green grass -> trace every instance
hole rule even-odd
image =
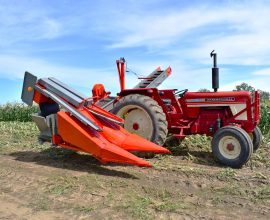
[[[45,149],[48,147],[46,143],[46,145],[42,145],[38,144],[37,139],[39,132],[36,126],[33,122],[19,122],[15,121],[7,122],[0,121],[0,132],[1,136],[0,141],[0,152],[4,151],[4,152],[16,150],[31,149],[39,150],[40,149]]]
[[[2,135],[6,134],[18,136],[22,138],[29,137],[34,137],[38,134],[38,130],[36,126],[33,122],[19,122],[15,121],[5,122],[0,121],[0,130]]]
[[[221,203],[228,199],[229,196],[233,198],[241,198],[243,199],[252,201],[254,203],[261,202],[267,205],[270,201],[270,187],[269,185],[263,186],[257,185],[256,187],[248,189],[249,188],[244,188],[239,185],[238,182],[234,182],[236,183],[225,183],[227,184],[221,187],[213,187],[211,190],[211,194],[209,191],[209,195],[213,195],[212,202],[217,203]]]
[[[67,194],[77,189],[80,183],[77,177],[67,175],[63,175],[59,177],[55,176],[53,176],[47,187],[48,189],[47,191],[52,194],[56,195],[60,195]]]
[[[248,194],[252,194],[253,192],[252,190],[248,191],[247,190],[242,188],[236,183],[232,184],[228,183],[225,186],[221,187],[216,187],[212,189],[213,193],[216,193],[214,194],[222,196],[226,195],[233,196],[238,196],[242,198],[246,198],[250,195]]]
[[[76,205],[73,209],[76,211],[86,214],[88,214],[94,211],[94,208],[92,207],[84,206]]]
[[[225,180],[231,179],[232,178],[236,176],[236,171],[234,169],[230,168],[225,168],[223,169],[217,173],[217,175],[218,179]]]
[[[265,200],[270,202],[270,186],[268,185],[264,187],[258,191],[256,195],[256,199]]]
[[[41,211],[46,211],[51,210],[53,203],[54,202],[50,200],[47,196],[36,194],[34,194],[33,197],[35,198],[34,202],[30,202],[32,203],[28,204],[28,207],[32,209],[36,212]]]
[[[183,202],[182,194],[174,192],[169,192],[168,189],[162,188],[155,188],[145,186],[147,187],[143,187],[143,193],[135,192],[130,192],[130,197],[125,199],[127,202],[117,208],[122,209],[124,208],[129,215],[136,219],[155,219],[161,213],[179,213],[184,209],[188,209],[192,207],[192,205],[188,203],[188,204]]]

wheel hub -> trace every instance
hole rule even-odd
[[[124,124],[124,128],[130,132],[138,135],[148,140],[151,140],[152,135],[154,131],[152,120],[149,114],[142,108],[138,106],[132,105],[128,105],[124,107],[117,113],[117,115],[125,120]]]
[[[136,130],[140,129],[139,128],[139,125],[136,121],[133,125],[133,129]]]
[[[233,151],[234,149],[234,145],[232,143],[228,143],[230,144],[227,144],[227,147],[228,151]]]
[[[231,136],[224,136],[224,137],[220,139],[218,147],[220,152],[224,157],[229,159],[233,159],[237,158],[240,154],[241,150],[241,146],[239,141],[235,137]]]

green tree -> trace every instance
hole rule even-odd
[[[270,93],[265,91],[259,90],[260,94],[260,99],[261,103],[260,108],[260,121],[259,126],[261,130],[264,135],[266,134],[269,135],[270,133],[270,108],[269,110],[270,102]],[[248,91],[252,92],[255,91],[255,88],[251,86],[246,83],[242,83],[242,84],[236,86],[236,89],[239,91]]]
[[[252,92],[255,91],[255,88],[251,86],[244,82],[242,83],[241,84],[236,86],[236,90],[239,91],[248,91]]]
[[[254,92],[255,90],[255,88],[250,85],[248,85],[248,84],[244,82],[242,83],[241,84],[236,86],[236,90],[239,91],[247,91]],[[266,102],[269,103],[270,97],[270,93],[266,91],[260,90],[261,89],[257,90],[260,92],[260,99],[262,102]]]
[[[260,96],[261,100],[265,101],[269,101],[270,97],[270,93],[265,91],[259,90],[260,94]]]
[[[205,88],[202,88],[197,91],[199,92],[209,92],[211,91]]]

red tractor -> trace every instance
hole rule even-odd
[[[212,86],[215,92],[188,92],[188,89],[180,90],[174,89],[158,90],[157,86],[165,80],[171,73],[170,67],[163,71],[159,67],[148,76],[142,79],[140,83],[133,89],[125,89],[125,61],[122,57],[117,63],[121,90],[116,97],[111,97],[106,93],[102,84],[95,85],[93,89],[93,97],[95,97],[96,104],[124,119],[124,128],[130,132],[137,134],[159,145],[164,145],[168,132],[177,138],[184,139],[187,135],[200,134],[213,137],[211,145],[213,154],[218,161],[223,164],[232,167],[240,167],[248,161],[252,153],[258,149],[261,143],[262,137],[261,133],[258,127],[260,111],[260,96],[258,90],[253,93],[245,91],[239,91],[217,92],[219,85],[219,71],[216,60],[216,54],[212,50],[211,57],[213,56],[214,65],[212,69]]]

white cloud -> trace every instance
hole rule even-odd
[[[128,15],[123,19],[115,18],[118,20],[111,20],[111,24],[109,28],[112,33],[113,38],[110,48],[121,48],[144,47],[158,54],[167,54],[171,56],[180,56],[184,53],[187,58],[197,60],[203,63],[209,62],[205,58],[205,54],[208,54],[212,49],[216,49],[219,53],[223,64],[257,65],[270,64],[270,45],[268,41],[270,38],[270,31],[269,27],[270,19],[270,6],[267,2],[257,1],[242,1],[241,3],[235,2],[226,5],[214,6],[204,6],[200,5],[191,9],[169,9],[171,11],[147,13],[143,15],[140,13]],[[119,28],[121,32],[113,31]]]
[[[182,7],[158,7],[149,11],[151,4],[157,4],[156,1],[138,1],[133,0],[123,5],[120,1],[112,5],[105,1],[96,5],[81,3],[79,7],[67,6],[61,3],[60,14],[57,7],[44,7],[40,4],[31,5],[25,4],[11,5],[0,5],[0,47],[2,51],[0,55],[0,76],[7,78],[22,78],[25,70],[32,72],[40,77],[54,76],[68,83],[91,88],[94,83],[100,82],[105,84],[108,89],[115,92],[119,90],[117,72],[115,67],[98,66],[94,68],[77,68],[68,64],[58,65],[37,54],[41,51],[50,53],[61,50],[72,50],[70,43],[64,44],[60,41],[49,47],[43,45],[44,40],[48,41],[66,36],[75,40],[77,36],[89,41],[88,45],[97,43],[102,48],[106,48],[111,54],[121,52],[130,57],[129,63],[131,68],[142,75],[146,75],[158,66],[165,68],[170,65],[173,70],[172,76],[160,88],[174,88],[196,90],[203,88],[211,89],[211,61],[208,53],[214,48],[218,53],[218,64],[241,64],[244,72],[246,66],[255,66],[259,68],[266,68],[245,76],[250,78],[242,80],[255,87],[269,91],[267,85],[270,67],[270,46],[268,42],[270,38],[270,4],[266,1],[227,1],[231,3],[213,6],[203,1],[197,5]],[[226,73],[222,72],[222,77],[226,78],[227,84],[221,85],[221,89],[233,90],[235,85],[242,82],[231,73],[229,69]],[[133,87],[137,82],[136,77],[127,73],[127,87]],[[80,48],[86,46],[78,41],[76,45]],[[31,45],[39,41],[41,46]],[[94,55],[90,59],[102,59]],[[26,50],[21,51],[22,44]],[[131,49],[139,49],[134,53]],[[76,54],[77,58],[82,54]],[[128,55],[131,50],[132,55]]]
[[[31,2],[27,1],[22,0],[18,1],[9,1],[0,4],[0,48],[8,50],[13,49],[17,46],[23,44],[29,44],[31,47],[31,43],[44,40],[49,40],[57,38],[68,35],[72,33],[76,33],[77,29],[75,27],[77,23],[72,23],[76,20],[74,16],[70,16],[67,14],[60,12],[56,13],[57,9],[51,4],[48,1],[48,4],[43,4],[39,1],[33,1]],[[64,13],[66,8],[64,4],[62,4],[62,9]]]
[[[196,91],[200,89],[200,88],[204,88],[211,89],[211,68],[199,68],[193,67],[181,61],[176,59],[172,59],[167,61],[160,59],[154,61],[150,61],[134,59],[133,60],[129,60],[128,67],[135,71],[137,73],[146,76],[158,67],[159,67],[163,70],[170,66],[172,70],[172,74],[160,85],[159,89],[178,89],[180,90],[188,88],[191,91]],[[131,83],[133,84],[129,84],[130,87],[135,85],[135,83]]]
[[[125,34],[119,39],[114,40],[119,41],[110,46],[114,48],[123,47],[134,47],[138,46],[155,47],[164,47],[172,44],[185,34],[188,32],[207,25],[213,25],[218,24],[222,22],[230,22],[233,24],[241,23],[240,22],[239,18],[247,16],[245,12],[240,12],[236,10],[224,9],[218,10],[214,10],[200,6],[200,7],[184,11],[180,11],[180,12],[176,10],[170,13],[164,14],[152,14],[141,16],[140,14],[127,17],[125,20],[120,23],[116,23],[117,26],[121,26],[122,29]]]
[[[54,77],[70,85],[80,87],[89,88],[89,94],[90,94],[92,87],[95,83],[104,83],[106,90],[111,91],[113,95],[120,91],[116,65],[111,68],[96,69],[90,68],[77,68],[66,66],[56,65],[38,58],[2,54],[0,57],[0,78],[17,79],[23,79],[24,73],[26,70],[40,78],[45,77]],[[179,61],[171,61],[172,75],[163,82],[159,89],[179,89],[179,90],[187,88],[191,91],[196,91],[201,88],[206,88],[211,89],[211,69],[200,69],[192,68]],[[167,68],[169,66],[169,62],[160,61],[150,62],[145,61],[143,62],[136,60],[132,60],[127,66],[141,76],[146,76],[159,66],[163,69]],[[139,81],[136,76],[131,73],[126,73],[126,88],[133,88]]]
[[[242,81],[241,80],[232,82],[224,85],[221,85],[220,90],[229,91],[234,90],[236,87],[236,85],[239,85],[244,82],[252,86],[256,89],[259,89],[265,91],[270,92],[269,85],[270,79],[270,75],[269,77],[255,78],[250,79]]]
[[[253,75],[262,76],[270,76],[270,68],[266,68],[253,72]],[[270,84],[270,81],[269,82]]]
[[[250,85],[256,89],[259,89],[265,91],[270,92],[270,85],[269,87],[270,79],[270,68],[266,68],[258,71],[253,72],[249,78],[247,79],[240,80],[234,81],[223,85],[222,84],[220,89],[223,90],[234,90],[236,87],[236,85],[239,85],[244,82]]]
[[[37,58],[20,56],[8,55],[0,55],[0,78],[17,79],[23,79],[24,73],[26,70],[35,75],[39,78],[46,77],[53,77],[57,78],[62,81],[76,86],[89,88],[89,93],[95,83],[103,83],[110,90],[118,91],[118,85],[117,70],[108,68],[101,69],[81,68],[77,68],[66,66],[56,65]],[[128,75],[127,79],[128,81],[130,77]]]

